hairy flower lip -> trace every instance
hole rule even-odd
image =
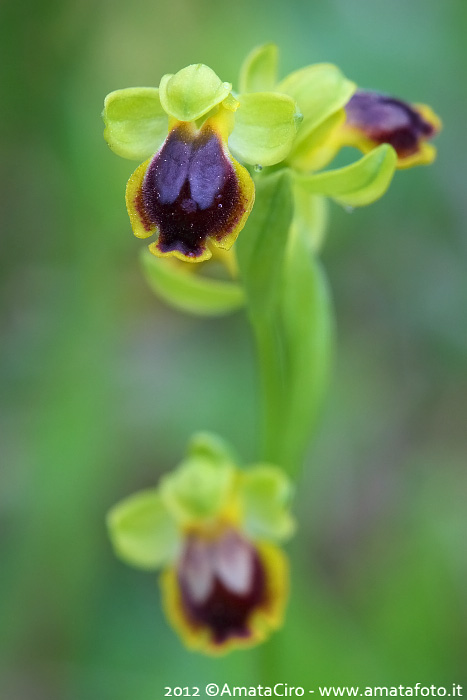
[[[158,152],[135,171],[127,186],[127,206],[135,235],[143,238],[158,232],[158,240],[149,246],[151,252],[160,257],[172,255],[186,261],[198,262],[212,257],[207,244],[208,239],[221,248],[229,249],[243,226],[252,207],[254,199],[254,187],[248,172],[232,158],[221,135],[211,120],[207,120],[198,130],[192,123],[176,122]]]
[[[248,638],[252,632],[249,628],[250,618],[255,609],[265,603],[266,593],[265,570],[258,554],[253,545],[234,530],[228,530],[214,540],[205,540],[194,537],[187,538],[177,569],[177,577],[180,588],[182,604],[193,625],[205,626],[210,631],[214,645],[221,645],[232,638]]]
[[[271,633],[282,625],[285,606],[289,590],[289,569],[287,559],[279,548],[270,543],[247,540],[242,532],[235,529],[234,534],[247,548],[251,569],[251,576],[248,591],[242,595],[228,590],[232,585],[242,587],[242,577],[234,571],[223,575],[230,583],[220,582],[218,575],[212,578],[205,575],[187,590],[186,571],[180,577],[180,568],[187,550],[183,550],[177,564],[165,570],[161,577],[161,583],[164,609],[170,622],[179,634],[188,648],[216,656],[223,655],[235,649],[249,648],[267,639]],[[197,589],[198,600],[194,600],[194,585]],[[207,569],[212,573],[212,564]]]
[[[231,231],[241,211],[240,194],[233,166],[223,151],[221,143],[214,131],[208,128],[202,129],[197,133],[182,125],[172,131],[162,148],[151,161],[143,182],[142,192],[145,212],[150,220],[158,226],[160,233],[157,247],[160,252],[165,253],[177,250],[185,256],[198,257],[204,252],[206,239],[212,236],[221,241],[223,236]]]

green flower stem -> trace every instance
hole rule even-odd
[[[262,435],[260,459],[278,464],[277,458],[282,452],[283,430],[283,423],[284,419],[283,410],[285,404],[286,384],[284,360],[280,332],[273,320],[267,317],[261,317],[251,321],[255,338],[259,367],[261,386],[262,420]]]
[[[314,431],[328,383],[333,344],[333,312],[325,276],[318,259],[311,252],[307,241],[302,235],[291,235],[284,268],[284,278],[280,299],[280,314],[283,345],[283,353],[287,362],[286,396],[283,406],[284,421],[282,435],[282,452],[279,456],[280,462],[291,473],[298,473]]]
[[[294,209],[291,189],[292,179],[286,168],[257,177],[256,187],[257,199],[245,231],[239,241],[238,252],[239,264],[246,295],[247,309],[257,348],[261,383],[262,427],[261,458],[279,465],[294,476],[299,470],[326,387],[332,340],[332,313],[325,278],[318,261],[311,251],[311,242],[317,239],[317,229],[323,226],[322,215],[313,221],[310,213],[307,228],[294,226]]]
[[[252,327],[256,343],[261,386],[262,428],[261,459],[277,464],[294,476],[299,471],[317,419],[327,384],[332,344],[332,313],[323,276],[316,262],[307,256],[302,261],[307,271],[316,273],[305,278],[306,285],[301,284],[299,278],[289,284],[281,304],[280,313],[272,317],[252,318]],[[288,302],[296,300],[297,306],[293,309],[287,310]]]

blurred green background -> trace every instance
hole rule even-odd
[[[0,7],[2,60],[2,248],[1,263],[2,339],[0,518],[0,699],[13,700],[157,700],[165,687],[229,681],[238,685],[283,682],[312,689],[324,684],[398,685],[467,683],[467,429],[467,315],[465,153],[467,3],[462,0],[242,0],[229,3],[209,0],[133,1],[5,0]],[[253,45],[272,40],[281,46],[282,75],[309,62],[335,62],[360,85],[431,104],[444,120],[436,165],[399,173],[384,200],[350,215],[335,206],[323,255],[336,307],[338,339],[333,383],[298,492],[296,508],[302,526],[291,547],[294,581],[286,627],[266,647],[215,661],[187,653],[162,617],[156,577],[129,569],[114,558],[106,538],[103,515],[111,504],[137,489],[151,485],[180,459],[191,432],[199,428],[220,431],[249,459],[255,458],[258,422],[254,355],[248,328],[241,314],[220,320],[200,321],[171,310],[150,294],[139,269],[138,254],[144,244],[132,237],[124,203],[124,184],[135,165],[112,154],[103,141],[100,114],[105,93],[120,87],[158,84],[161,75],[197,61],[207,63],[226,80],[235,81],[240,62]]]

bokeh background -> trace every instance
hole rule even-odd
[[[467,362],[466,188],[465,152],[467,4],[462,0],[170,0],[102,0],[4,0],[0,8],[2,99],[1,379],[0,566],[0,698],[10,700],[156,700],[166,685],[189,686],[228,681],[238,685],[282,682],[316,690],[319,684],[402,685],[467,683]],[[218,320],[196,320],[168,308],[151,294],[139,271],[138,254],[143,244],[132,237],[124,205],[124,185],[134,165],[113,155],[103,141],[100,114],[105,93],[120,87],[158,84],[161,75],[197,61],[206,63],[234,83],[242,57],[256,44],[273,40],[281,46],[281,75],[310,62],[333,61],[362,86],[431,104],[445,120],[436,165],[398,173],[384,200],[350,215],[336,206],[322,257],[330,280],[337,317],[338,340],[332,385],[298,490],[296,509],[302,527],[290,548],[295,576],[286,627],[264,648],[214,661],[186,652],[162,616],[156,577],[129,569],[114,558],[106,538],[103,515],[114,502],[137,489],[155,484],[159,474],[177,464],[194,429],[213,429],[232,441],[247,460],[254,459],[258,429],[255,357],[247,325],[241,314]]]

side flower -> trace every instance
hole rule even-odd
[[[295,102],[290,97],[265,92],[242,104],[232,96],[230,83],[225,83],[208,67],[202,64],[193,64],[172,75],[164,75],[158,88],[131,88],[112,92],[105,99],[103,117],[106,127],[104,135],[111,149],[123,157],[144,161],[131,176],[126,191],[127,209],[135,237],[146,238],[156,234],[157,240],[148,247],[158,257],[172,256],[184,261],[199,262],[211,258],[211,245],[226,250],[230,249],[244,225],[254,203],[254,185],[247,169],[231,155],[227,143],[231,135],[243,162],[254,164],[259,156],[265,157],[268,165],[276,164],[286,156],[295,136],[298,120]]]
[[[413,105],[398,99],[377,92],[358,90],[346,105],[346,119],[338,133],[339,144],[355,146],[366,153],[383,143],[389,143],[395,150],[398,157],[398,168],[404,168],[430,164],[436,158],[436,148],[428,142],[441,130],[441,122],[439,118],[428,105],[418,104]]]
[[[314,64],[295,71],[279,81],[277,76],[278,54],[275,44],[268,44],[255,48],[245,59],[240,74],[241,93],[253,93],[257,90],[272,90],[290,97],[297,103],[302,119],[292,146],[284,162],[293,174],[294,215],[292,230],[307,239],[311,248],[316,252],[322,243],[327,217],[327,197],[348,208],[368,205],[381,197],[389,186],[395,170],[432,162],[436,155],[436,148],[429,142],[439,131],[442,123],[428,105],[413,105],[379,93],[360,90],[355,83],[347,79],[338,67],[327,63]],[[355,146],[364,153],[363,157],[347,166],[322,171],[344,146]]]
[[[187,457],[173,472],[162,478],[159,488],[138,493],[117,504],[108,515],[109,533],[117,555],[127,563],[147,570],[163,568],[160,580],[164,608],[168,619],[188,648],[210,654],[221,654],[237,648],[249,647],[265,640],[273,631],[281,626],[288,593],[288,564],[284,552],[275,544],[292,536],[294,525],[289,509],[291,486],[285,474],[275,466],[260,463],[242,471],[236,467],[229,448],[215,436],[199,433],[192,440]]]

